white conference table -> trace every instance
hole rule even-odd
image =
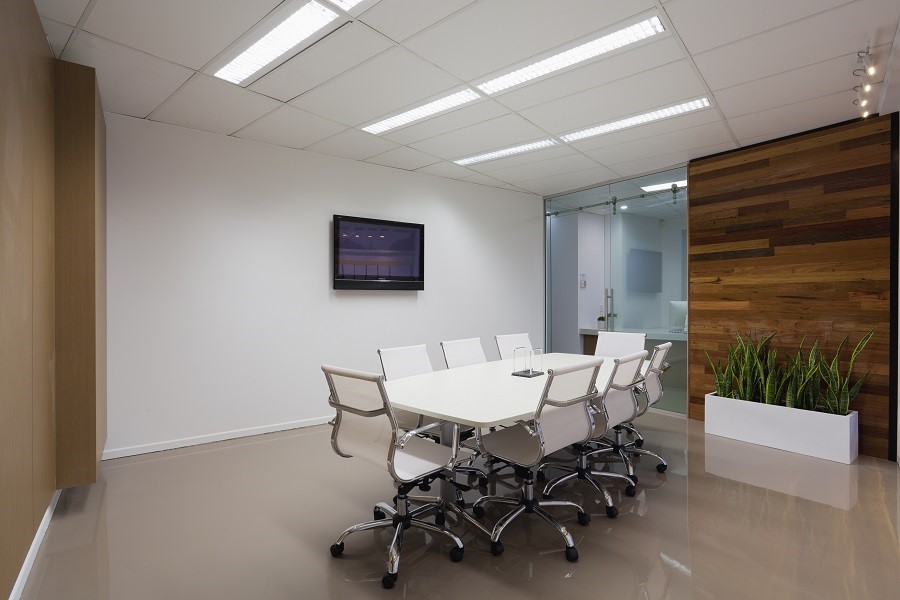
[[[513,359],[506,359],[385,381],[385,385],[392,407],[467,426],[485,428],[534,418],[547,379],[546,375],[529,378],[513,376]],[[586,363],[596,357],[579,354],[549,353],[543,355],[541,371]],[[613,368],[613,361],[606,357],[598,375],[598,388],[602,390]]]

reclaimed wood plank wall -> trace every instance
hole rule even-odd
[[[896,114],[847,123],[691,162],[688,167],[689,211],[689,418],[704,419],[704,395],[715,388],[707,354],[723,358],[736,333],[776,334],[770,346],[781,351],[795,350],[805,336],[807,348],[817,338],[825,351],[832,354],[842,339],[848,336],[851,347],[869,330],[877,331],[856,364],[857,375],[871,374],[852,407],[860,412],[860,453],[885,458],[896,458],[896,380],[892,378],[892,364],[896,364],[896,324],[892,307],[895,284],[891,256],[896,254],[897,150]]]

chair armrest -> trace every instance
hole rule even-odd
[[[398,448],[403,448],[408,443],[410,439],[423,433],[439,427],[444,422],[434,422],[429,424],[409,431],[397,440],[395,444]]]
[[[528,434],[532,437],[536,437],[537,433],[536,429],[528,422],[521,420],[514,422],[518,425],[524,428]]]

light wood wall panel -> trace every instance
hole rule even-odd
[[[105,126],[94,68],[57,60],[55,77],[56,103],[56,314],[56,407],[56,467],[57,487],[64,488],[96,482],[100,458],[106,438],[106,397],[105,176]]]
[[[723,358],[736,333],[759,335],[776,334],[771,346],[783,352],[796,349],[805,336],[807,349],[815,338],[829,354],[846,335],[852,345],[871,329],[877,331],[856,365],[856,375],[871,374],[852,407],[860,412],[860,453],[874,456],[896,458],[896,380],[892,380],[892,364],[896,363],[896,325],[891,254],[896,252],[897,165],[895,149],[897,114],[852,122],[691,162],[688,168],[689,208],[689,417],[704,418],[704,394],[715,389],[707,354]]]
[[[53,59],[32,0],[5,0],[0,3],[0,597],[8,596],[55,488],[53,400],[54,342],[54,291],[53,236],[54,168]]]

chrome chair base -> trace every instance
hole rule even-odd
[[[667,470],[668,464],[666,460],[654,452],[640,448],[636,440],[628,440],[625,436],[625,427],[617,425],[614,429],[615,437],[614,441],[606,438],[599,441],[601,447],[588,453],[592,457],[604,454],[612,454],[621,459],[626,467],[628,477],[635,484],[638,480],[631,457],[644,455],[654,457],[659,461],[656,467],[657,472],[662,473]],[[643,445],[643,438],[639,438],[641,442]]]
[[[503,554],[504,548],[500,539],[505,528],[516,519],[524,514],[535,514],[554,527],[564,539],[566,544],[565,555],[570,562],[578,561],[578,553],[571,535],[566,527],[545,510],[546,507],[568,507],[575,508],[578,512],[578,523],[586,526],[591,520],[590,515],[583,510],[581,506],[573,502],[556,500],[536,500],[534,496],[534,481],[533,472],[529,469],[526,473],[522,472],[523,482],[520,499],[503,496],[483,496],[475,502],[472,509],[475,516],[481,519],[485,514],[484,504],[491,503],[510,505],[516,507],[499,519],[490,532],[491,553],[496,556]]]
[[[540,469],[552,466],[565,472],[564,474],[549,481],[545,486],[542,493],[544,498],[552,498],[552,491],[560,485],[576,478],[587,482],[603,495],[606,505],[606,513],[609,518],[615,518],[618,514],[618,510],[614,505],[611,495],[599,479],[604,478],[623,481],[626,483],[625,493],[629,496],[634,496],[636,492],[633,482],[627,477],[618,473],[602,471],[593,469],[588,458],[592,451],[589,447],[579,445],[575,447],[579,452],[576,465],[549,463],[541,464]]]
[[[411,499],[401,485],[393,507],[383,502],[377,503],[374,508],[374,520],[361,523],[350,527],[344,530],[329,550],[335,559],[344,553],[344,540],[352,533],[382,528],[395,527],[395,532],[388,551],[387,570],[381,581],[384,588],[392,588],[397,581],[403,536],[403,532],[410,527],[416,527],[431,533],[443,535],[455,543],[449,554],[450,558],[454,563],[463,559],[464,549],[462,540],[451,531],[439,525],[427,522],[421,519],[436,511],[443,516],[444,503],[437,498],[411,511],[409,509]],[[417,497],[415,499],[421,501],[426,497]]]

